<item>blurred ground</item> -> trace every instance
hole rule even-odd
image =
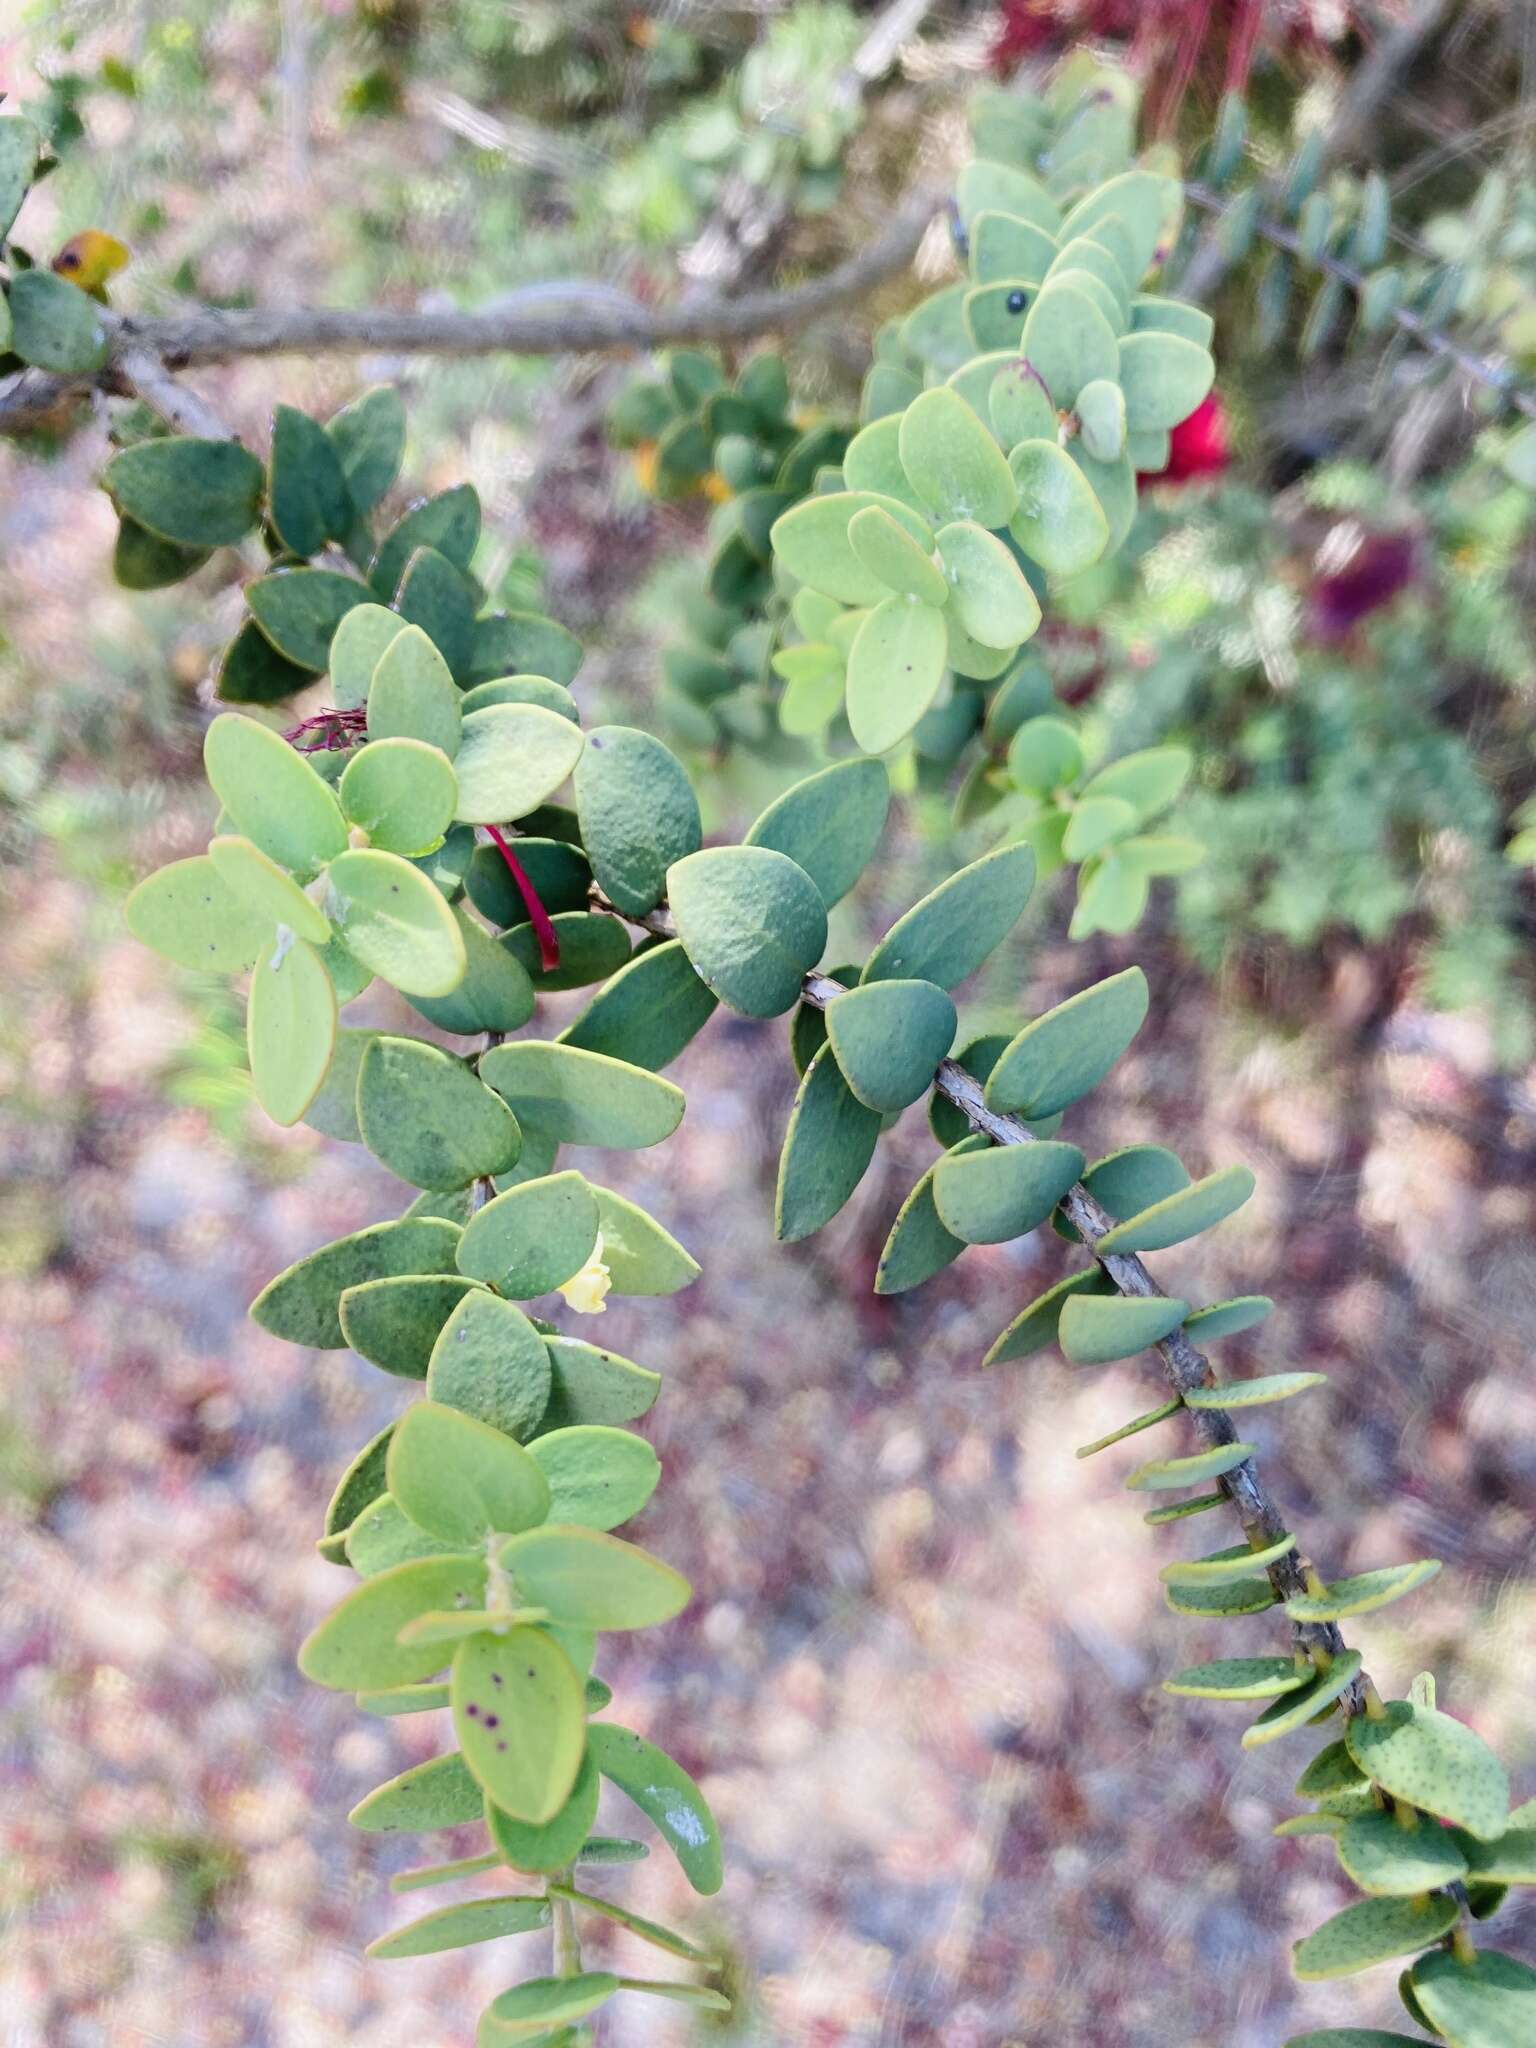
[[[702,1281],[674,1302],[618,1304],[601,1340],[667,1375],[647,1430],[666,1472],[635,1533],[693,1578],[695,1604],[668,1629],[613,1643],[604,1665],[621,1719],[658,1732],[704,1783],[728,1838],[726,1890],[701,1906],[661,1856],[622,1877],[623,1898],[732,1956],[744,2017],[727,2031],[631,1998],[606,2023],[611,2048],[732,2040],[798,2048],[1269,2048],[1304,2024],[1396,2023],[1389,1971],[1315,1989],[1291,1983],[1285,1944],[1347,1899],[1324,1844],[1269,1839],[1310,1745],[1240,1752],[1241,1713],[1163,1696],[1158,1678],[1201,1657],[1270,1647],[1265,1623],[1190,1625],[1164,1611],[1155,1571],[1192,1539],[1147,1529],[1117,1482],[1142,1445],[1076,1463],[1070,1452],[1160,1397],[1138,1368],[1082,1375],[1053,1360],[980,1372],[991,1337],[1065,1262],[1056,1240],[975,1252],[912,1298],[876,1303],[868,1280],[891,1214],[933,1149],[913,1110],[843,1217],[807,1248],[771,1244],[771,1174],[792,1085],[781,1030],[718,1017],[675,1070],[691,1101],[681,1132],[653,1154],[601,1156],[602,1178],[643,1201],[705,1261]],[[0,451],[0,595],[9,722],[44,768],[13,839],[0,933],[4,1194],[0,1792],[5,1816],[0,2041],[11,2048],[459,2048],[510,1972],[496,1945],[410,1962],[363,1964],[363,1943],[410,1915],[383,1882],[422,1850],[349,1831],[343,1812],[378,1780],[442,1746],[439,1716],[378,1723],[298,1680],[293,1649],[345,1583],[311,1548],[334,1473],[399,1404],[401,1389],[346,1354],[303,1355],[250,1327],[243,1309],[272,1272],[325,1239],[397,1211],[403,1194],[366,1156],[216,1102],[222,1012],[125,939],[114,904],[131,877],[200,841],[193,686],[226,623],[216,588],[131,600],[109,587],[110,518],[87,486],[97,450],[82,444],[53,466]],[[1403,1690],[1420,1664],[1536,1792],[1533,1625],[1536,1099],[1493,1073],[1474,1022],[1377,1011],[1364,955],[1323,976],[1313,1025],[1280,1033],[1183,965],[1157,932],[1068,951],[1049,917],[1000,961],[965,1019],[977,1027],[1046,1004],[1134,956],[1154,981],[1154,1021],[1068,1133],[1091,1154],[1147,1136],[1174,1143],[1194,1170],[1247,1160],[1261,1191],[1221,1233],[1155,1264],[1195,1300],[1263,1288],[1280,1303],[1269,1325],[1224,1347],[1231,1368],[1320,1367],[1330,1388],[1255,1422],[1268,1475],[1327,1575],[1429,1552],[1448,1566],[1426,1593],[1352,1628],[1382,1689]],[[643,719],[649,647],[609,604],[599,566],[661,544],[653,521],[614,528],[612,487],[573,464],[565,489],[526,505],[528,375],[417,369],[415,481],[474,478],[500,531],[538,530],[551,599],[598,642],[578,697]],[[257,174],[266,116],[228,137],[233,218],[270,207],[273,229],[229,261],[271,291],[326,288],[325,195],[356,160],[323,160],[280,208]],[[207,380],[233,418],[256,426],[274,396],[347,395],[353,371],[279,363]],[[886,886],[856,899],[844,938],[875,935],[942,855],[904,841]],[[1536,1909],[1504,1913],[1499,1938],[1530,1952]]]

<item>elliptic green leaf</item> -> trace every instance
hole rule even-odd
[[[1036,867],[1030,849],[1018,845],[999,848],[949,877],[894,924],[871,953],[861,976],[864,983],[890,979],[927,981],[949,990],[971,974],[1011,930],[1027,905]]]
[[[1184,195],[1178,179],[1139,168],[1126,171],[1102,183],[1075,204],[1062,223],[1062,237],[1103,233],[1102,222],[1118,220],[1121,240],[1127,251],[1126,277],[1133,286],[1172,244],[1176,231]]]
[[[1144,820],[1168,806],[1186,783],[1192,766],[1192,756],[1186,747],[1169,746],[1141,750],[1124,756],[1098,771],[1084,786],[1083,797],[1114,797],[1127,800]]]
[[[1335,1842],[1341,1867],[1360,1889],[1370,1895],[1404,1897],[1434,1890],[1466,1878],[1469,1866],[1448,1830],[1422,1823],[1406,1829],[1392,1814],[1371,1811],[1347,1820]]]
[[[826,1011],[826,1024],[839,1068],[852,1091],[866,1107],[885,1113],[900,1110],[927,1092],[939,1062],[949,1053],[957,1024],[953,999],[930,982],[906,980],[887,980],[864,984],[835,1000]]]
[[[1269,1698],[1290,1693],[1309,1683],[1315,1674],[1310,1664],[1299,1664],[1295,1658],[1274,1656],[1248,1659],[1222,1659],[1188,1669],[1163,1682],[1163,1691],[1179,1696],[1236,1700]]]
[[[611,1190],[595,1185],[591,1188],[599,1208],[602,1255],[615,1293],[642,1296],[666,1296],[691,1284],[699,1276],[700,1266],[677,1240],[639,1206]]]
[[[122,587],[140,591],[164,588],[184,580],[210,559],[211,550],[185,547],[162,539],[129,519],[121,518],[114,550],[113,569],[114,580]],[[0,348],[5,344],[5,313],[0,309]]]
[[[259,916],[269,938],[275,926],[312,945],[325,946],[332,935],[323,912],[290,875],[251,841],[234,835],[219,835],[210,841],[208,857],[220,882],[238,898],[247,916]]]
[[[543,1896],[506,1896],[473,1899],[437,1910],[369,1944],[363,1953],[373,1959],[396,1959],[433,1954],[548,1926],[553,1909]]]
[[[583,1425],[548,1432],[536,1438],[528,1453],[542,1469],[549,1487],[549,1520],[558,1523],[573,1523],[601,1531],[611,1530],[638,1512],[654,1492],[662,1468],[655,1452],[644,1438],[623,1429]]]
[[[206,547],[237,543],[257,522],[266,478],[259,460],[235,442],[171,437],[141,442],[116,454],[108,463],[101,481],[120,513],[161,538],[187,546]],[[75,299],[84,296],[67,287]]]
[[[1025,1234],[1043,1221],[1083,1170],[1083,1154],[1076,1146],[1050,1141],[1038,1141],[1026,1144],[997,1146],[961,1156],[950,1155],[938,1163],[934,1179],[934,1200],[940,1220],[951,1233],[967,1244],[1000,1243]]]
[[[568,1884],[556,1883],[549,1888],[553,1896],[567,1899],[587,1910],[610,1920],[665,1951],[688,1960],[706,1962],[710,1961],[709,1953],[674,1931],[595,1895],[578,1891]],[[721,1995],[693,1986],[659,1986],[652,1980],[639,1987],[664,1996],[675,1996],[685,1989],[699,1993],[698,1997],[684,2002],[702,2004]],[[720,2009],[728,2009],[722,1997]]]
[[[1063,1305],[1059,1323],[1059,1343],[1068,1360],[1081,1365],[1104,1363],[1129,1357],[1160,1342],[1179,1326],[1189,1309],[1186,1302],[1161,1296],[1147,1298],[1073,1293]]]
[[[1011,449],[1021,442],[1042,439],[1053,442],[1058,430],[1057,410],[1041,376],[1022,355],[1011,355],[1007,363],[995,372],[989,389],[988,410],[991,424],[1006,448]]]
[[[1114,1227],[1099,1240],[1100,1251],[1139,1252],[1164,1249],[1210,1229],[1249,1200],[1256,1184],[1252,1170],[1236,1165],[1217,1172],[1166,1197]]]
[[[250,1312],[253,1320],[272,1335],[310,1348],[339,1349],[346,1345],[338,1314],[339,1299],[347,1289],[392,1275],[452,1274],[461,1232],[456,1225],[435,1218],[378,1224],[331,1242],[277,1275],[256,1298]],[[376,1453],[380,1438],[368,1450]]]
[[[1076,406],[1082,437],[1088,452],[1098,460],[1108,462],[1116,460],[1125,448],[1127,430],[1125,397],[1117,382],[1101,378],[1085,385],[1079,393]]]
[[[1162,1568],[1159,1575],[1165,1585],[1203,1585],[1231,1583],[1260,1570],[1264,1570],[1296,1549],[1296,1537],[1287,1533],[1272,1544],[1255,1549],[1245,1543],[1222,1549],[1206,1557],[1193,1560],[1178,1560]]]
[[[99,305],[75,284],[45,268],[12,271],[9,283],[10,349],[25,362],[39,369],[67,376],[87,375],[101,368],[106,359],[108,336]]]
[[[900,414],[908,400],[888,416],[873,420],[855,436],[845,453],[842,467],[845,484],[852,493],[875,493],[881,498],[895,498],[921,517],[922,508],[902,468],[899,455]],[[805,595],[798,593],[794,613],[796,622],[809,639],[821,638],[827,619],[814,626],[806,623],[799,608]]]
[[[1061,410],[1073,407],[1083,386],[1098,379],[1116,380],[1119,368],[1119,350],[1112,326],[1087,292],[1072,283],[1056,280],[1043,287],[1030,310],[1023,328],[1021,352],[1043,380],[1054,405]]]
[[[345,1533],[345,1559],[363,1579],[419,1558],[461,1553],[465,1545],[443,1542],[429,1535],[405,1514],[392,1495],[386,1492],[368,1505]],[[446,1689],[441,1701],[423,1704],[446,1704]]]
[[[388,614],[397,629],[377,658],[366,689],[367,727],[370,742],[393,738],[409,738],[436,746],[452,760],[460,748],[463,722],[460,692],[440,652],[420,626],[401,626],[397,615]],[[360,631],[349,614],[337,634]],[[376,617],[379,607],[359,607],[359,612],[371,622]],[[333,678],[338,656],[332,647]],[[370,623],[367,638],[372,641],[373,629]]]
[[[1305,1687],[1273,1703],[1244,1733],[1242,1740],[1244,1748],[1256,1748],[1296,1731],[1330,1707],[1359,1675],[1363,1659],[1359,1650],[1349,1650],[1335,1656],[1327,1671],[1319,1674]]]
[[[1510,1826],[1493,1842],[1479,1841],[1464,1832],[1458,1832],[1457,1840],[1474,1880],[1491,1885],[1536,1885],[1536,1802],[1527,1802],[1524,1809],[1515,1809],[1509,1816]],[[1522,1811],[1531,1816],[1520,1825]]]
[[[849,653],[846,674],[846,708],[850,728],[857,744],[869,755],[883,754],[906,738],[933,703],[943,681],[948,654],[944,615],[937,607],[906,596],[887,596],[868,612]]]
[[[1124,392],[1128,426],[1135,432],[1171,429],[1194,412],[1208,394],[1214,380],[1214,362],[1207,349],[1176,334],[1151,330],[1133,332],[1122,339],[1119,355],[1119,380]]]
[[[890,801],[889,779],[880,761],[853,757],[820,770],[783,792],[756,820],[744,838],[747,845],[768,847],[793,859],[815,882],[829,908],[847,894],[873,855],[883,830]]]
[[[1266,1611],[1279,1603],[1268,1578],[1248,1578],[1228,1584],[1166,1587],[1164,1593],[1165,1603],[1172,1612],[1206,1618],[1227,1618]],[[1182,1513],[1196,1511],[1192,1504],[1181,1503],[1163,1513],[1163,1519],[1181,1518]],[[1203,1498],[1201,1508],[1226,1501],[1220,1492]]]
[[[859,559],[889,592],[910,596],[931,605],[943,606],[949,594],[943,572],[933,558],[931,538],[926,547],[878,505],[868,505],[854,515],[848,526],[849,542]]]
[[[434,1711],[449,1705],[449,1689],[446,1681],[434,1682],[429,1681],[412,1685],[359,1691],[355,1698],[360,1710],[380,1718],[392,1718],[415,1713]],[[418,1535],[419,1541],[425,1545],[429,1540]]]
[[[1046,714],[1027,719],[1015,732],[1008,746],[1007,764],[1009,774],[1019,789],[1043,797],[1074,784],[1083,771],[1083,752],[1075,730],[1063,719]]]
[[[468,964],[463,937],[449,905],[426,877],[399,856],[373,847],[346,850],[329,864],[327,907],[345,946],[365,965],[406,995],[443,996],[455,988],[464,976]]]
[[[672,940],[636,953],[603,988],[581,1014],[561,1032],[555,1042],[589,1052],[622,1058],[630,1065],[656,1072],[676,1058],[713,1014],[718,1001],[692,968],[680,941]],[[862,761],[839,765],[878,766]]]
[[[472,485],[465,483],[428,499],[417,500],[406,512],[383,541],[369,569],[369,581],[379,598],[386,603],[394,596],[411,556],[422,547],[434,549],[461,570],[467,569],[479,539],[482,518],[478,496]]]
[[[487,1282],[513,1298],[529,1298],[552,1291],[579,1271],[592,1252],[600,1226],[597,1201],[579,1172],[568,1171],[523,1183],[494,1198],[478,1211],[467,1227],[457,1250],[461,1272]]]
[[[522,961],[455,903],[450,908],[465,950],[467,966],[463,979],[444,997],[412,996],[412,1006],[444,1030],[468,1036],[486,1032],[514,1032],[529,1020],[535,1005],[534,985]]]
[[[1111,553],[1121,545],[1130,529],[1138,502],[1136,473],[1128,451],[1111,463],[1100,462],[1092,456],[1078,437],[1069,444],[1067,453],[1088,484],[1108,524],[1107,552]]]
[[[434,1344],[427,1369],[427,1392],[430,1400],[473,1417],[520,1442],[532,1435],[548,1405],[552,1382],[549,1355],[541,1335],[521,1309],[484,1289],[467,1292],[444,1324]]]
[[[1262,1296],[1243,1296],[1212,1304],[1189,1316],[1186,1326],[1189,1334],[1197,1342],[1211,1341],[1251,1327],[1262,1321],[1273,1311],[1274,1303],[1270,1298]]]
[[[297,408],[279,403],[274,412],[268,474],[268,515],[279,539],[290,553],[306,558],[320,552],[328,540],[344,540],[357,514],[335,446],[322,426]]]
[[[1320,1373],[1297,1372],[1261,1376],[1248,1380],[1224,1383],[1192,1390],[1185,1395],[1185,1405],[1195,1409],[1232,1410],[1267,1404],[1290,1397],[1326,1381],[1328,1375]],[[1194,1318],[1186,1320],[1186,1332],[1195,1336]]]
[[[175,861],[145,878],[130,894],[124,907],[125,922],[136,939],[184,968],[220,973],[240,973],[253,966],[271,932],[271,921],[250,905],[219,874],[208,854]]]
[[[495,704],[512,703],[532,703],[554,711],[574,724],[580,724],[580,712],[569,690],[545,677],[534,675],[515,675],[489,680],[464,693],[462,708],[466,714]]]
[[[779,1164],[775,1211],[775,1235],[781,1242],[796,1242],[820,1229],[848,1200],[868,1165],[881,1129],[880,1115],[860,1102],[843,1078],[830,1043],[824,1043],[811,1061],[801,1081],[790,1116]]]
[[[1165,1148],[1150,1143],[1123,1147],[1091,1164],[1083,1175],[1084,1186],[1113,1218],[1134,1214],[1167,1195],[1189,1185],[1189,1177],[1179,1158]]]
[[[476,2048],[499,2048],[516,2041],[553,2042],[557,2037],[553,2030],[581,2019],[599,2008],[622,1987],[620,1978],[607,1971],[584,1971],[568,1977],[551,1977],[528,1980],[497,1997],[483,2014],[477,2030]]]
[[[255,623],[281,656],[290,662],[318,672],[328,666],[330,643],[341,621],[351,609],[365,600],[366,586],[355,578],[328,569],[284,568],[246,584],[244,595]]]
[[[876,1294],[894,1294],[923,1283],[954,1260],[965,1246],[940,1220],[933,1196],[934,1175],[941,1161],[937,1161],[920,1177],[898,1212],[881,1253],[875,1279]],[[958,1154],[970,1154],[986,1146],[989,1141],[978,1133],[959,1140],[953,1150]]]
[[[1095,1087],[1128,1047],[1146,1016],[1149,997],[1144,973],[1134,966],[1090,987],[1032,1021],[1012,1041],[989,1075],[985,1092],[989,1109],[1039,1118],[1070,1106]]]
[[[1440,1560],[1426,1559],[1361,1574],[1328,1584],[1319,1595],[1294,1595],[1287,1603],[1287,1612],[1293,1620],[1304,1622],[1326,1622],[1377,1610],[1410,1593],[1440,1573]]]
[[[989,209],[979,214],[970,226],[969,257],[972,277],[980,284],[1019,278],[1037,284],[1043,279],[1060,246],[1051,233],[1037,223],[1001,210]]]
[[[798,998],[802,977],[816,966],[827,941],[826,908],[815,882],[790,858],[765,846],[716,847],[692,854],[667,871],[668,897],[680,938],[696,971],[721,1001],[747,1016],[770,1017],[790,1009]]]
[[[479,1633],[462,1642],[454,1655],[450,1683],[453,1718],[465,1763],[495,1805],[515,1819],[541,1825],[559,1813],[573,1791],[585,1746],[586,1720],[583,1681],[564,1650],[543,1629],[516,1626],[501,1634]]]
[[[601,1348],[577,1339],[552,1336],[546,1339],[552,1375],[552,1392],[543,1423],[550,1429],[581,1423],[618,1424],[640,1418],[653,1406],[661,1385],[661,1375]]]
[[[366,1832],[416,1832],[461,1825],[480,1819],[484,1809],[484,1794],[456,1751],[414,1766],[365,1797],[348,1815],[350,1824]]]
[[[1127,1489],[1147,1491],[1168,1490],[1199,1483],[1230,1471],[1254,1454],[1255,1444],[1238,1442],[1215,1446],[1193,1454],[1148,1462],[1134,1469],[1123,1481]],[[1068,1313],[1063,1313],[1064,1350],[1069,1336]],[[1068,1305],[1068,1310],[1094,1305],[1080,1301]]]
[[[357,1110],[362,1140],[389,1169],[416,1187],[444,1190],[465,1187],[479,1177],[505,1172],[515,1164],[521,1149],[520,1125],[499,1097],[482,1083],[462,1060],[424,1041],[380,1035],[365,1051],[359,1071]]]
[[[339,1319],[345,1342],[360,1356],[397,1377],[420,1380],[426,1376],[432,1350],[445,1323],[475,1283],[457,1274],[392,1276],[363,1282],[346,1290],[339,1303]]]
[[[1177,334],[1203,348],[1209,348],[1214,332],[1214,319],[1203,309],[1180,300],[1159,295],[1139,295],[1133,298],[1131,306],[1133,330],[1166,332]]]
[[[1536,1970],[1498,1951],[1478,1950],[1472,1963],[1464,1964],[1448,1951],[1425,1956],[1414,1967],[1410,1976],[1414,1994],[1425,2016],[1453,2048],[1522,2048],[1530,2041],[1536,2020]]]
[[[358,514],[366,514],[382,499],[398,475],[404,449],[406,422],[403,403],[394,387],[380,386],[367,391],[342,408],[326,424],[325,430],[337,452],[352,504]]]
[[[696,851],[702,841],[699,808],[685,769],[668,748],[649,734],[625,726],[607,725],[591,730],[574,774],[575,799],[584,842],[597,882],[621,912],[635,916],[652,909],[664,894],[668,866]]]
[[[387,1472],[390,1493],[403,1512],[427,1534],[467,1550],[479,1545],[492,1532],[512,1534],[544,1520],[550,1509],[550,1490],[543,1472],[528,1452],[496,1428],[468,1414],[428,1399],[409,1406],[398,1424],[388,1453]]]
[[[931,534],[923,518],[900,498],[862,490],[809,496],[775,520],[771,533],[773,552],[779,564],[802,583],[845,604],[860,606],[878,603],[889,595],[888,586],[855,554],[849,534],[852,519],[868,507],[879,507],[921,546],[931,545]]]
[[[498,823],[522,817],[547,800],[572,772],[583,750],[583,732],[557,713],[534,704],[502,704],[469,714],[463,721],[461,743],[454,765],[459,787],[458,817],[469,823]]]
[[[1062,1311],[1072,1297],[1081,1294],[1114,1295],[1114,1284],[1100,1266],[1094,1266],[1068,1275],[1025,1307],[998,1337],[984,1358],[983,1364],[989,1366],[1032,1355],[1057,1341]]]
[[[364,1581],[308,1636],[298,1652],[301,1671],[316,1684],[342,1690],[379,1689],[431,1678],[447,1661],[445,1650],[438,1644],[402,1646],[395,1640],[400,1628],[430,1610],[481,1606],[487,1578],[484,1557],[460,1555],[409,1562]]]
[[[336,995],[319,955],[303,939],[281,934],[270,953],[259,961],[252,975],[247,1008],[247,1035],[252,1080],[259,1103],[276,1124],[287,1127],[299,1122],[318,1094],[331,1061],[337,1027]]]
[[[1001,211],[1033,223],[1054,238],[1062,225],[1061,207],[1043,183],[1028,171],[1009,164],[976,157],[961,170],[956,187],[956,203],[963,223],[970,227],[982,213]]]
[[[664,1622],[679,1613],[691,1597],[691,1587],[679,1573],[637,1546],[589,1527],[549,1524],[513,1536],[500,1551],[501,1563],[512,1575],[521,1598],[547,1609],[555,1622],[583,1629],[630,1630]]]
[[[902,467],[921,501],[936,521],[970,520],[989,530],[1008,525],[1018,498],[1013,477],[992,433],[958,394],[944,385],[924,392],[902,415],[898,443]]]
[[[1098,560],[1110,542],[1110,525],[1091,484],[1073,458],[1052,440],[1030,439],[1016,444],[1007,460],[1017,484],[1017,504],[1008,529],[1023,551],[1051,576],[1064,577],[1076,574]]]
[[[558,967],[543,969],[533,925],[526,921],[507,931],[498,943],[528,972],[534,988],[540,992],[556,992],[589,985],[615,974],[630,958],[630,937],[624,925],[611,915],[592,912],[561,912],[551,918],[560,955]]]
[[[637,1804],[667,1840],[694,1890],[708,1897],[719,1890],[723,1876],[719,1831],[705,1799],[690,1776],[667,1755],[633,1731],[613,1723],[595,1723],[588,1730],[589,1749],[600,1772]]]
[[[938,543],[953,608],[966,633],[986,646],[1013,649],[1033,635],[1041,619],[1040,604],[1005,543],[972,521],[958,521],[945,525],[938,534]]]
[[[466,690],[483,681],[514,674],[538,674],[568,688],[576,675],[583,657],[580,643],[569,630],[552,619],[523,610],[489,614],[474,622],[469,663],[461,679]]]
[[[398,613],[380,604],[364,602],[349,610],[335,629],[328,652],[331,700],[341,709],[358,709],[367,706],[373,676],[383,656],[405,629]],[[379,736],[389,736],[390,728],[385,722],[378,727]],[[456,726],[453,746],[443,748],[450,754],[456,750]]]
[[[1369,1782],[1350,1756],[1346,1742],[1341,1738],[1328,1744],[1315,1756],[1302,1773],[1295,1787],[1296,1796],[1309,1799],[1322,1799],[1336,1792],[1363,1790]]]
[[[669,1137],[682,1118],[686,1101],[680,1088],[652,1073],[621,1060],[563,1043],[525,1040],[492,1048],[480,1057],[481,1079],[514,1107],[519,1123],[563,1142],[596,1145],[616,1149],[640,1149]]]
[[[453,821],[457,799],[457,785],[449,759],[437,746],[406,738],[379,739],[353,753],[337,787],[343,810],[352,825],[365,831],[371,844],[408,857],[422,856],[440,845]]]
[[[0,117],[0,244],[6,238],[34,177],[40,146],[39,132],[28,118],[13,116]]]
[[[326,1535],[345,1534],[361,1513],[385,1492],[387,1483],[385,1475],[388,1445],[395,1426],[391,1423],[363,1446],[344,1471],[327,1507],[324,1528]]]
[[[308,762],[271,729],[238,713],[222,713],[211,722],[204,740],[204,766],[210,782],[234,828],[278,864],[305,880],[347,848],[347,826],[334,793]]]
[[[1293,1971],[1301,1981],[1315,1981],[1351,1975],[1396,1956],[1416,1953],[1434,1943],[1455,1924],[1460,1908],[1450,1895],[1436,1895],[1424,1900],[1385,1898],[1366,1899],[1348,1907],[1293,1947]]]
[[[584,1752],[572,1791],[557,1813],[541,1825],[515,1819],[490,1800],[486,1802],[485,1823],[502,1859],[515,1869],[543,1873],[565,1870],[580,1855],[596,1817],[601,1787],[600,1775],[589,1753]]]

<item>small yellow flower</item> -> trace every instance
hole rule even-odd
[[[557,1289],[573,1310],[583,1314],[605,1313],[607,1296],[611,1287],[611,1275],[603,1259],[603,1238],[599,1232],[590,1256],[584,1266]]]

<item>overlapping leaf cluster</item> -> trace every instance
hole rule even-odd
[[[662,501],[702,490],[718,506],[711,523],[711,554],[702,589],[685,597],[685,631],[662,648],[661,716],[692,747],[714,748],[729,738],[760,742],[764,729],[756,699],[772,680],[769,662],[786,614],[773,580],[770,529],[781,513],[833,479],[855,424],[801,410],[792,400],[785,361],[773,350],[756,351],[731,378],[716,354],[697,350],[672,350],[659,362],[656,376],[637,377],[621,393],[608,413],[608,436],[615,446],[633,451],[636,471],[646,488]]]
[[[99,299],[53,268],[39,264],[28,250],[10,238],[14,222],[31,185],[50,166],[39,131],[22,115],[0,115],[0,378],[24,366],[67,375],[87,376],[103,367],[109,340],[106,318]]]

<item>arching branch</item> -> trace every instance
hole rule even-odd
[[[132,388],[127,362],[149,355],[171,370],[276,354],[420,353],[457,356],[655,349],[677,344],[720,343],[797,330],[906,268],[943,195],[927,185],[910,194],[881,233],[837,269],[796,286],[661,308],[647,307],[605,285],[581,283],[537,285],[509,294],[496,308],[479,312],[427,312],[315,308],[204,309],[159,320],[114,319],[107,361],[92,377],[69,378],[27,370],[0,395],[0,434],[15,435],[34,427],[72,396],[96,389],[122,393]]]

